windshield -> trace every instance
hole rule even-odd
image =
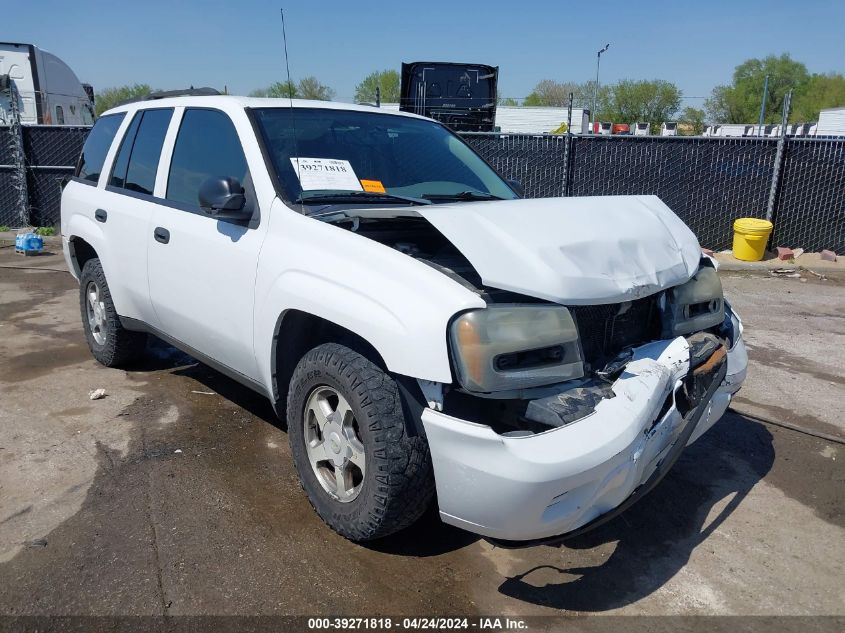
[[[378,113],[324,109],[261,108],[253,110],[276,172],[288,199],[316,203],[371,204],[375,201],[393,204],[411,204],[415,201],[448,202],[457,200],[512,199],[518,197],[501,178],[459,138],[438,123],[414,118]]]

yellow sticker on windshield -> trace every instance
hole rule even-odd
[[[363,187],[364,191],[369,192],[382,193],[386,193],[385,187],[381,181],[377,180],[366,180],[362,179],[360,182]]]

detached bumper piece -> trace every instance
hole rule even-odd
[[[618,515],[656,486],[687,446],[723,414],[743,378],[747,361],[741,338],[729,352],[720,339],[707,333],[650,343],[634,349],[631,359],[620,369],[613,382],[602,388],[561,394],[563,414],[555,428],[532,435],[499,435],[486,425],[468,422],[428,408],[421,415],[431,449],[441,517],[445,522],[517,546],[571,537],[593,528]],[[543,412],[560,416],[544,402]]]

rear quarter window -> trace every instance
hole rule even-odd
[[[100,117],[97,121],[90,132],[84,144],[75,175],[80,179],[94,183],[98,182],[108,151],[125,116],[124,112]]]

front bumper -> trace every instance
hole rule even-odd
[[[499,436],[490,427],[465,421],[428,408],[421,414],[432,456],[441,518],[445,522],[491,538],[514,541],[541,539],[573,532],[624,504],[647,482],[655,483],[653,475],[669,468],[683,446],[693,442],[722,416],[745,376],[747,358],[741,338],[728,353],[727,364],[702,401],[684,415],[680,410],[684,380],[690,372],[689,344],[683,337],[641,345],[612,387],[615,397],[602,400],[588,416],[562,427],[526,437]]]

